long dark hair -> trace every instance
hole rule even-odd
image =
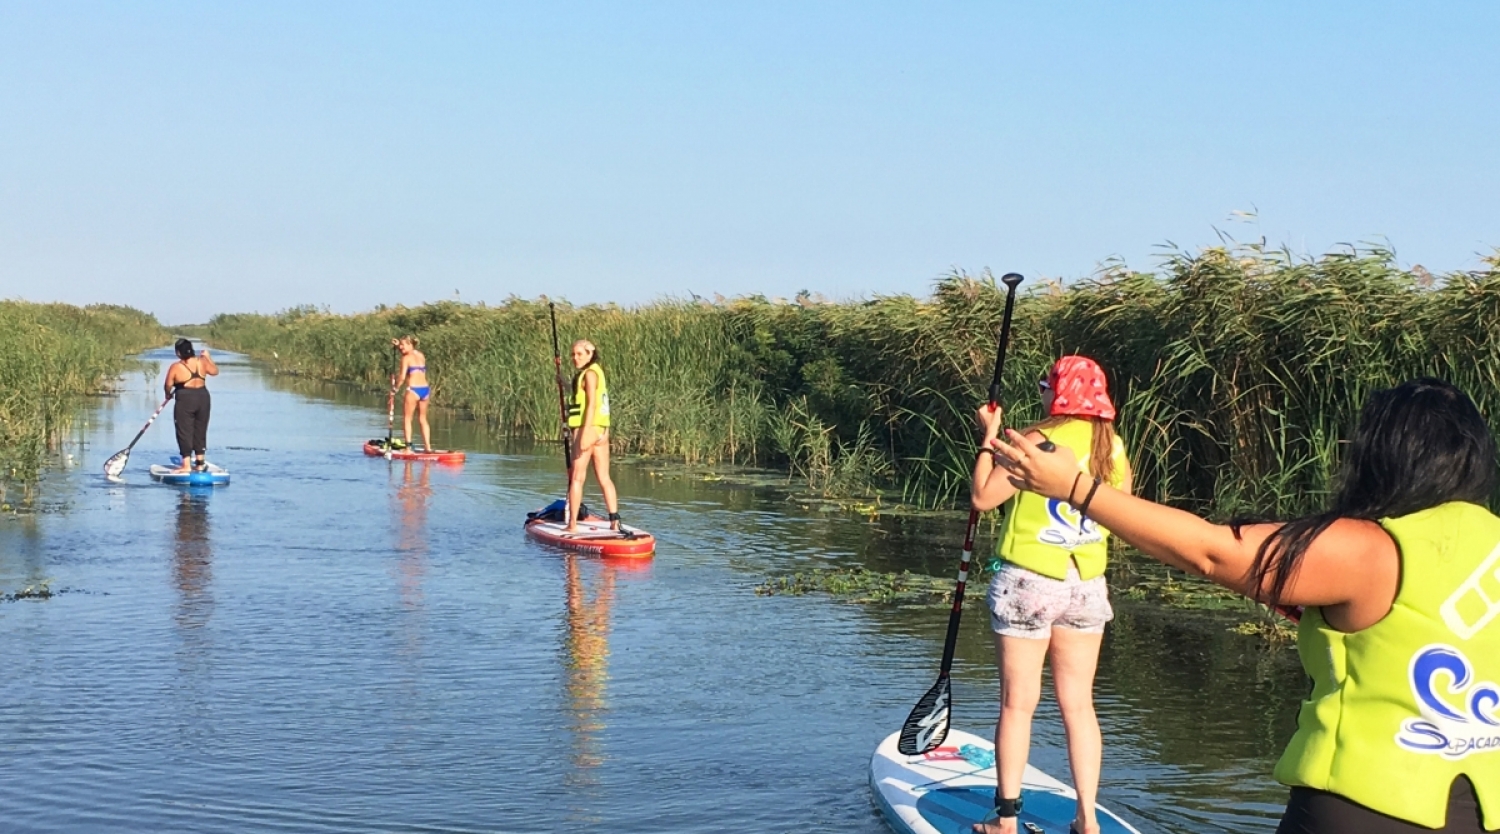
[[[175,343],[174,348],[176,354],[180,360],[185,360],[195,357],[195,352],[191,340],[184,338],[179,338]]]
[[[1497,476],[1496,443],[1485,420],[1470,397],[1450,383],[1434,378],[1421,378],[1373,393],[1365,404],[1341,468],[1331,505],[1327,511],[1292,521],[1275,531],[1260,547],[1251,573],[1263,602],[1276,606],[1313,540],[1340,518],[1375,520],[1398,517],[1457,500],[1484,505],[1494,491]]]

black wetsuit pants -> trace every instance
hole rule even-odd
[[[207,388],[179,388],[174,395],[175,401],[174,418],[178,448],[185,463],[193,453],[202,454],[206,453],[206,439],[210,413],[211,399]]]
[[[1454,783],[1449,796],[1446,826],[1436,831],[1384,815],[1332,793],[1300,787],[1294,788],[1284,816],[1277,830],[1278,834],[1483,834],[1480,812],[1472,784],[1467,777],[1460,776]]]

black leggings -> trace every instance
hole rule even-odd
[[[1433,834],[1434,830],[1381,814],[1333,793],[1297,786],[1293,791],[1276,834],[1418,834]],[[1435,830],[1441,834],[1483,834],[1480,811],[1472,784],[1467,777],[1460,776],[1454,783],[1449,796],[1445,827]]]
[[[201,455],[206,452],[206,437],[210,414],[211,399],[208,390],[204,388],[179,388],[174,395],[175,401],[174,418],[178,448],[185,463],[194,452]]]

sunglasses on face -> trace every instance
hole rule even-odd
[[[1040,391],[1045,392],[1052,389],[1052,387],[1049,382],[1048,378],[1044,377],[1038,380],[1038,386]]]

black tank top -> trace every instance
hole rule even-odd
[[[190,376],[188,380],[174,383],[174,390],[181,390],[185,388],[186,383],[194,379],[206,380],[199,371],[194,370],[188,366],[186,360],[179,360],[179,363],[190,371]]]

